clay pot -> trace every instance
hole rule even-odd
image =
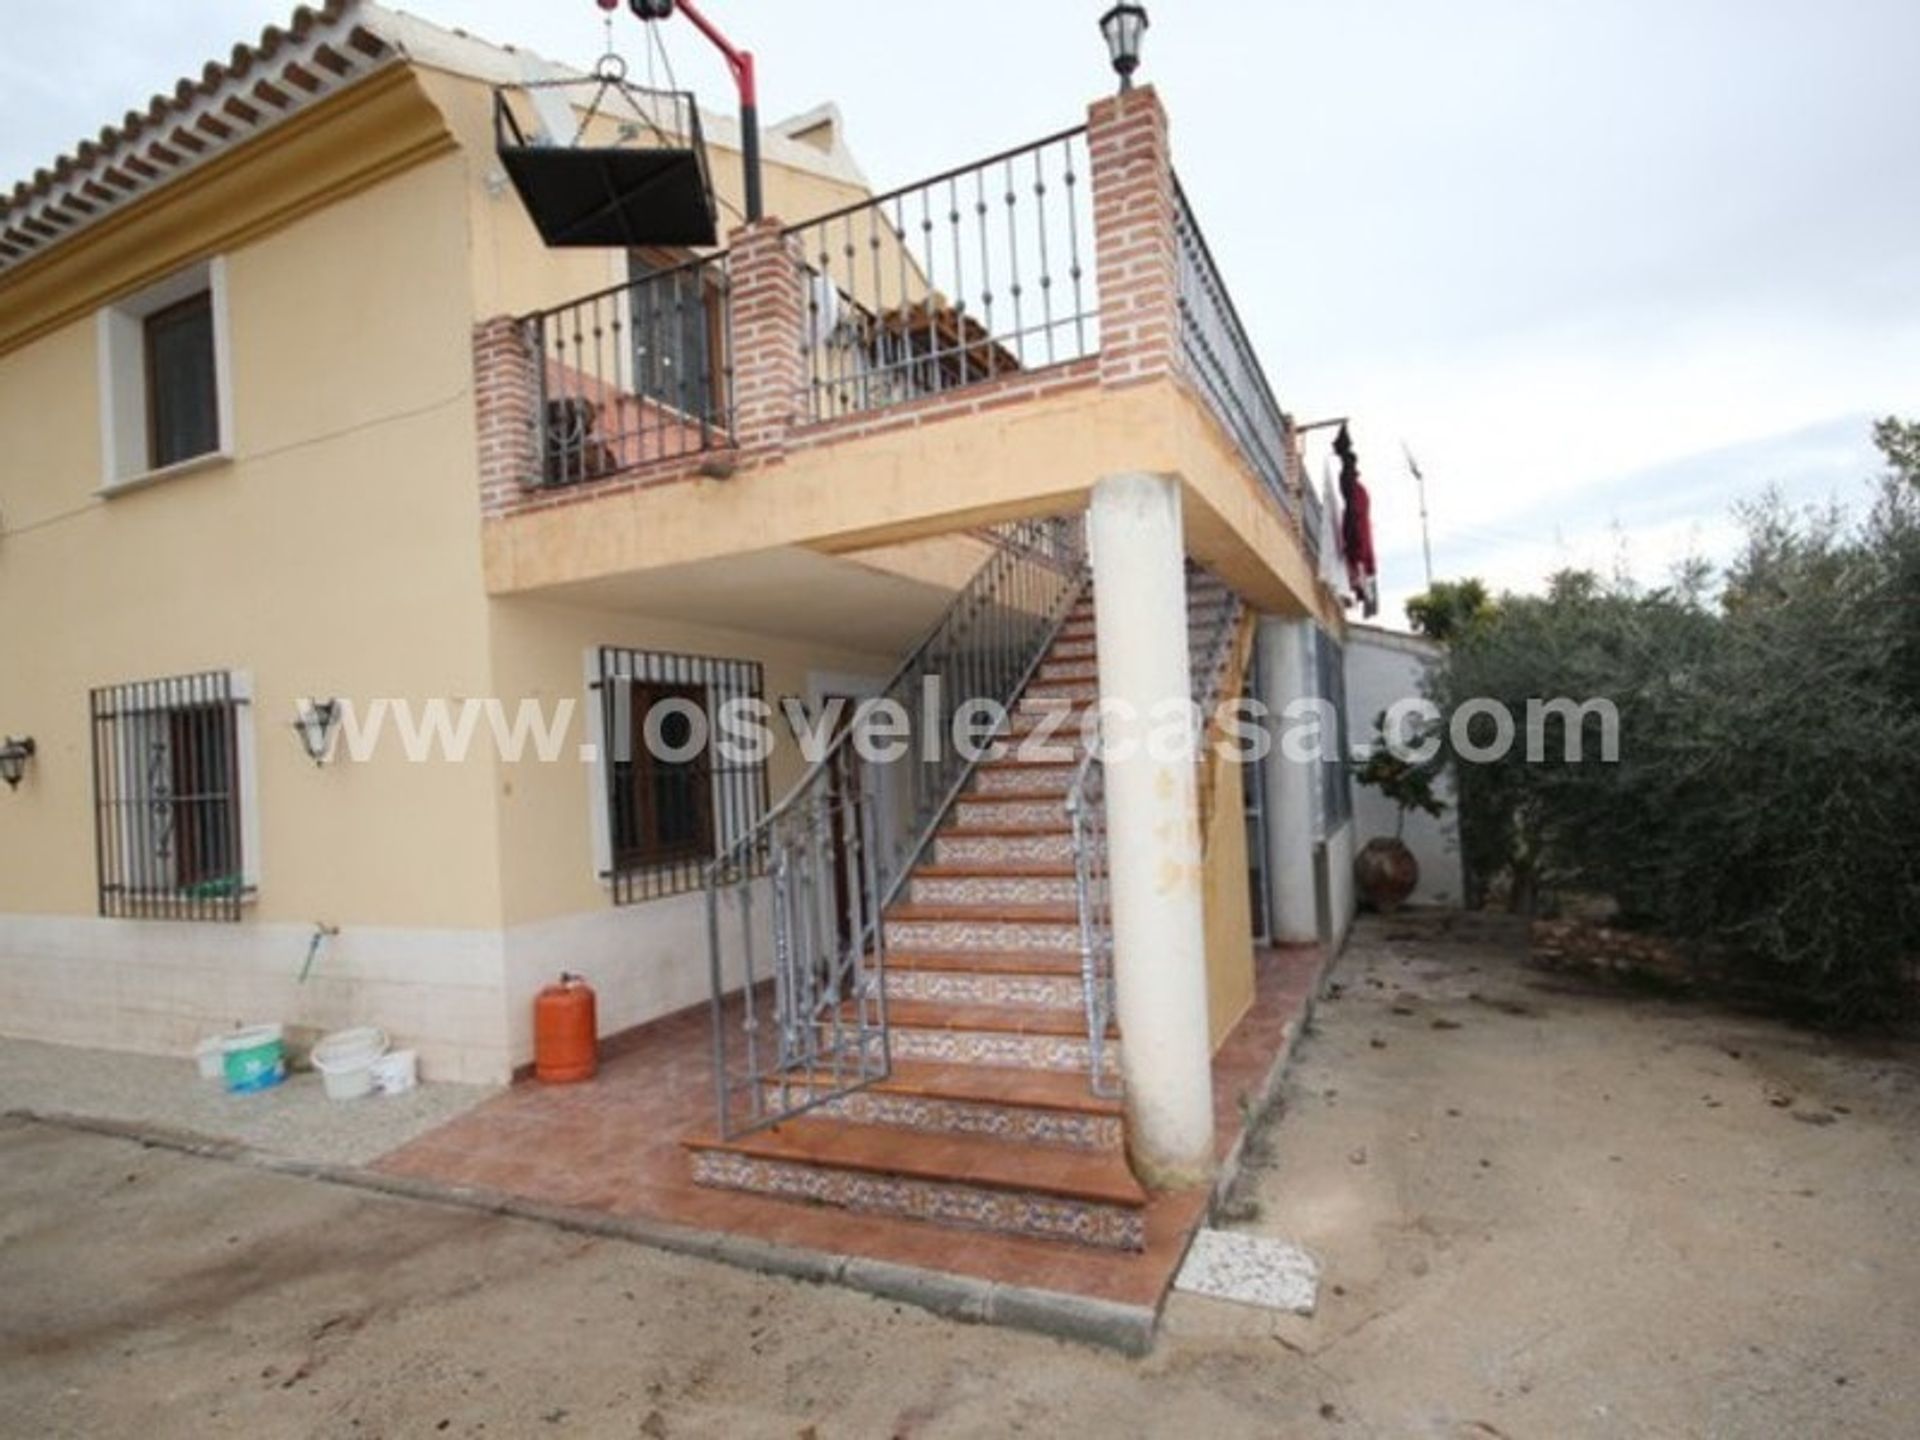
[[[1393,913],[1404,903],[1419,881],[1419,868],[1413,853],[1401,840],[1389,836],[1371,839],[1356,855],[1353,869],[1356,884],[1362,898],[1373,910],[1384,914]]]

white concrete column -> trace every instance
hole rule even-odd
[[[1159,1189],[1183,1186],[1206,1178],[1213,1166],[1213,1118],[1201,850],[1193,736],[1171,746],[1164,743],[1173,706],[1192,703],[1183,535],[1179,485],[1156,475],[1129,474],[1104,478],[1093,489],[1088,525],[1094,583],[1116,995],[1131,1160],[1142,1182]]]
[[[1266,764],[1266,822],[1273,939],[1282,943],[1315,943],[1320,938],[1313,859],[1314,842],[1313,823],[1314,788],[1320,780],[1319,765],[1314,760],[1289,758],[1284,743],[1288,703],[1315,695],[1309,620],[1261,617],[1256,631],[1262,694],[1274,740]]]

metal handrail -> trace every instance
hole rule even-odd
[[[865,198],[834,210],[815,215],[786,227],[785,233],[790,235],[809,227],[837,219],[898,199],[927,186],[957,178],[990,165],[1016,158],[1032,150],[1085,135],[1088,126],[1083,123],[996,153],[908,183],[893,190]]]
[[[1107,1033],[1115,1012],[1110,873],[1108,869],[1103,760],[1098,739],[1090,740],[1071,778],[1065,801],[1072,841],[1080,960],[1089,1052],[1089,1085],[1095,1094],[1112,1098],[1122,1088],[1105,1061]],[[1210,637],[1201,646],[1191,679],[1198,739],[1206,738],[1208,719],[1219,700],[1245,604],[1236,592],[1221,586],[1226,600]],[[1189,617],[1194,596],[1190,585],[1188,592]],[[1193,566],[1193,576],[1206,573]]]
[[[808,415],[815,422],[888,406],[1088,356],[1098,349],[1099,312],[1091,200],[1081,194],[1090,172],[1085,126],[1078,126],[819,215],[784,230],[798,254],[807,291],[807,335],[804,347]]]
[[[1246,460],[1285,515],[1294,517],[1298,509],[1294,493],[1301,483],[1289,458],[1290,423],[1279,405],[1186,194],[1175,175],[1172,180],[1177,261],[1177,299],[1181,346],[1198,385]]]
[[[844,728],[817,761],[811,762],[789,791],[763,816],[758,825],[708,866],[708,886],[729,866],[749,853],[761,834],[795,806],[807,788],[818,783],[852,745],[855,729],[850,725]],[[967,602],[974,587],[980,585],[985,565],[960,592],[941,619],[917,643],[880,688],[875,699],[886,697],[901,687],[901,681],[919,670],[955,615]],[[990,538],[999,549],[1033,549],[1006,537],[1003,527],[995,527]],[[1075,561],[1076,571],[1085,562]]]
[[[721,1133],[739,1134],[824,1105],[884,1076],[890,1066],[884,1001],[885,913],[981,756],[950,741],[952,722],[962,705],[985,699],[1006,708],[1031,678],[1087,580],[1078,516],[995,527],[992,552],[874,698],[866,699],[776,806],[707,867],[709,966],[713,997],[715,1085]],[[909,747],[902,764],[868,761],[858,750],[863,714],[891,698],[908,718]],[[738,913],[737,947],[723,943],[723,898],[730,895]],[[764,894],[772,914],[758,924],[753,913],[756,890]],[[760,949],[771,939],[763,974]]]
[[[722,251],[645,274],[524,316],[521,322],[535,358],[537,398],[534,417],[543,484],[553,487],[607,479],[656,460],[699,454],[731,443],[734,428],[730,252]]]

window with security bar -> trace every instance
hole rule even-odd
[[[1344,682],[1344,649],[1325,632],[1315,628],[1318,695],[1332,708],[1336,734],[1322,739],[1329,748],[1322,765],[1324,833],[1331,833],[1352,818],[1353,806],[1349,762],[1352,752]]]
[[[106,686],[90,692],[100,914],[107,917],[194,920],[237,920],[255,888],[248,842],[252,752],[244,712],[248,702],[246,679],[231,672],[217,671]]]
[[[597,698],[603,838],[600,869],[616,904],[630,904],[703,888],[707,866],[753,828],[767,810],[765,757],[741,735],[738,743],[723,743],[739,728],[729,720],[731,705],[763,699],[763,671],[757,661],[602,647],[594,653],[592,683]]]

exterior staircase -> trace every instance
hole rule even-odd
[[[768,1128],[733,1137],[688,1140],[694,1177],[700,1184],[843,1206],[847,1209],[1127,1250],[1143,1248],[1147,1197],[1126,1163],[1122,1102],[1093,1089],[1072,835],[1064,801],[1084,747],[1080,731],[1098,697],[1092,600],[1085,593],[1063,622],[1009,718],[1013,743],[1004,758],[982,761],[943,819],[898,900],[886,912],[885,994],[890,1074]],[[1197,570],[1188,585],[1196,668],[1233,602],[1225,588]],[[1057,720],[1042,757],[1021,755],[1018,742]],[[1111,1029],[1100,1055],[1117,1086],[1118,1034]]]

